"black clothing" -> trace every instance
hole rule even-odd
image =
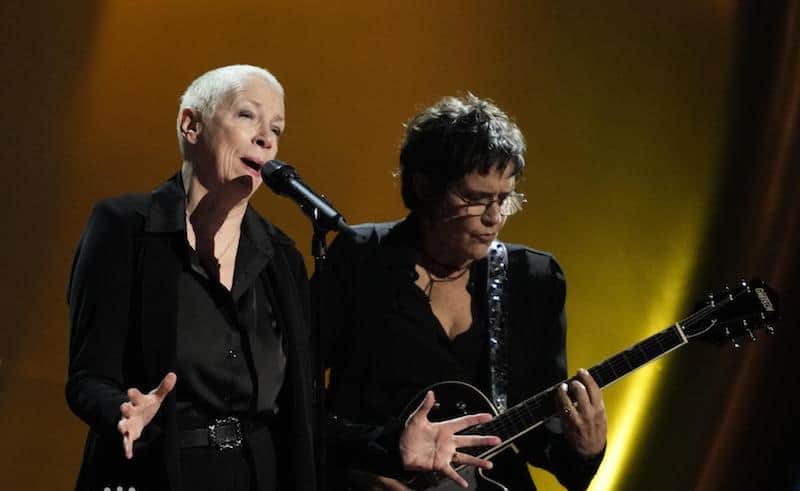
[[[276,491],[277,487],[276,451],[272,437],[273,420],[269,418],[262,420],[242,419],[241,423],[244,443],[242,447],[230,449],[220,450],[214,446],[185,446],[184,435],[186,429],[205,428],[215,423],[214,419],[197,415],[189,410],[178,415],[179,435],[181,443],[180,454],[181,478],[185,490],[199,491],[203,490],[214,491],[224,490],[233,491]]]
[[[417,277],[414,267],[417,255],[414,248],[418,241],[418,223],[413,215],[402,222],[384,224],[369,224],[356,227],[358,235],[353,239],[340,235],[329,249],[323,288],[324,307],[322,321],[326,360],[331,369],[327,401],[329,412],[346,419],[372,424],[379,424],[399,415],[411,398],[431,384],[447,380],[460,380],[488,390],[488,355],[482,352],[476,364],[475,355],[467,356],[464,364],[454,353],[454,344],[448,340],[421,291],[414,283]],[[510,293],[506,309],[509,313],[506,340],[509,367],[508,398],[510,406],[566,378],[565,344],[566,326],[564,307],[566,288],[562,271],[551,255],[520,246],[508,245],[509,259],[508,273]],[[527,462],[551,470],[568,489],[585,489],[599,466],[600,458],[586,460],[568,447],[558,428],[548,429],[541,427],[519,438],[517,444]],[[475,336],[486,347],[485,309],[486,259],[474,262],[471,271],[473,325],[463,336]],[[514,490],[535,489],[523,464],[517,463],[502,469],[496,464],[494,475],[501,474],[505,485]],[[359,462],[349,458],[334,442],[329,443],[330,466],[364,468]],[[466,363],[475,363],[470,371]]]
[[[285,358],[281,344],[281,336],[260,274],[274,253],[266,233],[244,222],[237,254],[232,288],[230,292],[216,280],[209,280],[195,252],[188,248],[188,261],[181,270],[179,280],[177,353],[176,372],[182,383],[176,386],[178,412],[193,407],[208,414],[258,413],[275,412],[276,398],[283,382]],[[258,243],[264,244],[260,249]]]
[[[180,301],[186,299],[180,288],[181,272],[186,264],[185,195],[178,175],[149,195],[130,195],[103,201],[96,205],[77,250],[70,280],[68,299],[71,319],[69,375],[65,392],[70,409],[90,426],[77,490],[134,487],[138,490],[184,490],[181,469],[175,390],[167,396],[157,414],[134,445],[134,459],[125,459],[116,425],[120,418],[120,405],[127,400],[126,389],[134,386],[145,392],[157,386],[166,374],[177,369],[177,338]],[[242,271],[253,277],[240,284],[262,285],[264,290],[234,286],[233,297],[241,299],[261,294],[256,311],[270,304],[280,333],[285,360],[284,381],[276,400],[280,410],[268,435],[275,440],[278,488],[309,491],[317,489],[312,429],[312,382],[308,288],[305,264],[290,239],[248,207],[243,222],[257,248],[272,251],[271,258],[261,267]],[[255,319],[240,319],[254,352],[254,366],[258,366],[269,353],[258,353],[259,336],[267,336],[266,347],[274,337],[274,329]],[[272,447],[254,443],[255,463]],[[260,368],[249,372],[260,374]]]
[[[254,467],[246,447],[221,452],[214,447],[199,447],[193,448],[181,449],[181,456],[180,460],[184,490],[199,490],[203,489],[233,491],[275,491],[274,476],[271,482],[264,485],[255,490],[253,486],[256,479],[253,473]],[[274,461],[272,468],[274,473]]]
[[[480,303],[486,297],[481,288],[475,288],[476,277],[483,277],[476,266],[472,267],[469,289],[480,293],[473,295],[473,323],[470,328],[451,340],[432,311],[427,296],[415,283],[417,276],[413,266],[416,257],[413,251],[406,251],[410,275],[404,280],[393,285],[397,287],[393,304],[372,327],[374,333],[381,341],[370,346],[370,377],[374,379],[366,394],[361,394],[361,400],[352,400],[358,410],[340,407],[351,403],[350,396],[340,396],[335,392],[346,389],[345,372],[332,369],[329,396],[329,409],[335,414],[367,424],[381,424],[398,416],[401,411],[423,388],[444,380],[457,380],[469,383],[488,393],[488,376],[487,327],[478,316],[483,314]],[[374,298],[367,294],[366,298],[356,298],[355,302],[371,303]],[[339,249],[338,243],[331,254],[334,262]],[[340,352],[335,352],[330,357],[338,359]],[[342,352],[345,363],[352,363]],[[341,299],[341,295],[332,295],[331,299]],[[331,319],[338,319],[341,313],[337,312]],[[353,395],[362,388],[353,387]],[[333,368],[339,368],[340,364],[332,363]]]

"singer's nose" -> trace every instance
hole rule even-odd
[[[255,144],[261,148],[267,149],[271,149],[273,146],[273,138],[269,135],[273,135],[269,130],[265,129],[261,129],[254,135],[253,142]]]

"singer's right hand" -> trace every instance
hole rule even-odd
[[[126,458],[131,459],[133,455],[133,443],[140,437],[142,432],[158,411],[165,397],[174,388],[177,378],[175,373],[169,372],[160,383],[158,387],[146,394],[142,394],[138,389],[132,388],[126,391],[130,401],[120,405],[121,417],[117,427],[123,439],[123,446]]]

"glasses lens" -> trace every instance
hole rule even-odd
[[[508,195],[504,201],[500,205],[500,211],[501,215],[505,216],[509,216],[515,214],[523,209],[523,204],[527,202],[524,194],[515,192]]]

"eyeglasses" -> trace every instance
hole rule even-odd
[[[472,200],[468,199],[455,190],[449,190],[452,194],[461,200],[464,204],[457,207],[464,216],[482,216],[487,213],[493,204],[498,204],[500,214],[505,217],[510,216],[522,210],[523,204],[527,202],[524,193],[512,192],[504,196],[489,200],[484,199],[478,200]]]

